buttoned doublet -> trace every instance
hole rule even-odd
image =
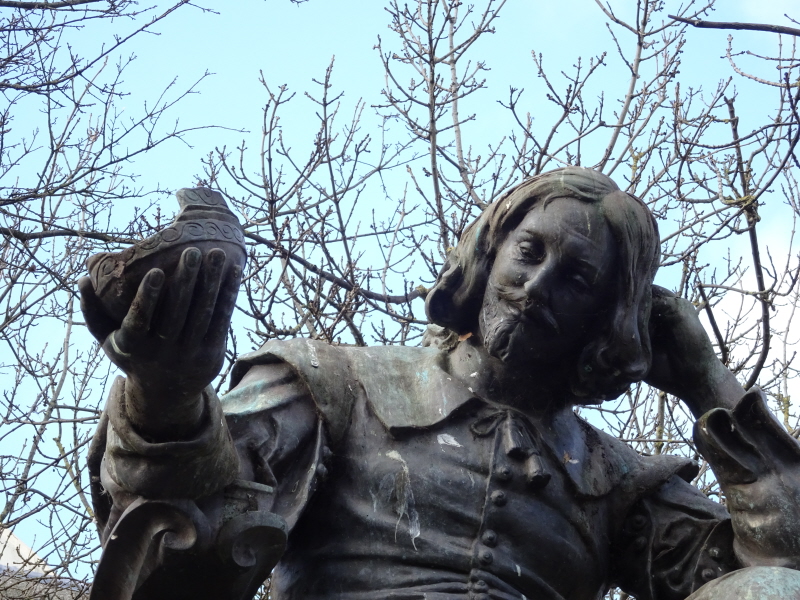
[[[386,347],[372,348],[333,347],[305,340],[271,343],[240,361],[233,374],[234,389],[221,399],[230,437],[204,432],[210,444],[235,446],[240,466],[238,477],[274,487],[276,493],[256,508],[281,514],[289,525],[288,549],[273,573],[273,599],[444,600],[466,599],[597,600],[614,584],[643,600],[682,600],[707,581],[739,567],[732,553],[732,535],[727,511],[691,486],[692,463],[677,457],[641,457],[624,444],[592,427],[568,409],[540,418],[475,397],[468,385],[450,375],[447,355],[434,349]],[[105,448],[114,473],[125,473],[125,463],[134,459],[118,446]],[[125,490],[116,495],[135,494],[143,484],[134,475],[114,483]],[[235,385],[254,365],[263,365],[263,377]]]

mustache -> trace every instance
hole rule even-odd
[[[502,286],[494,286],[497,299],[501,300],[509,311],[521,319],[542,324],[560,334],[560,329],[558,323],[549,307],[530,298],[525,294],[513,289],[506,288]]]

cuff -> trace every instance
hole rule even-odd
[[[159,443],[151,443],[142,438],[128,419],[125,409],[126,395],[125,388],[126,378],[118,377],[115,381],[108,399],[106,410],[109,420],[106,451],[106,467],[111,478],[126,491],[152,499],[179,498],[201,498],[209,495],[228,485],[237,477],[239,469],[238,458],[222,412],[221,405],[213,389],[209,385],[202,394],[205,407],[206,421],[197,435],[193,439]]]
[[[790,476],[793,487],[800,483],[800,445],[784,428],[767,407],[765,394],[759,389],[754,388],[743,396],[731,410],[719,408],[709,411],[698,420],[694,428],[694,438],[698,449],[708,461],[722,486],[744,486],[755,483],[772,475]],[[770,491],[765,489],[764,501],[768,498]],[[729,503],[736,500],[728,497]]]
[[[706,457],[724,492],[732,521],[736,557],[743,566],[775,566],[800,568],[800,445],[784,428],[768,408],[763,392],[755,388],[745,394],[732,410],[717,408],[702,416],[695,426],[695,439],[698,450]]]

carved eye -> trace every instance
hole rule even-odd
[[[572,286],[579,291],[583,292],[587,292],[591,290],[591,286],[585,277],[579,273],[574,273],[569,277],[569,281]]]
[[[539,240],[527,240],[518,244],[517,249],[519,254],[522,258],[524,260],[535,264],[543,261],[546,253],[544,244]]]

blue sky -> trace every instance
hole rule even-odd
[[[177,75],[177,88],[188,87],[207,70],[214,74],[199,85],[198,94],[182,102],[179,112],[182,125],[212,124],[251,131],[254,135],[215,130],[190,135],[188,139],[194,149],[176,144],[153,153],[134,169],[172,189],[190,184],[201,156],[217,145],[234,146],[243,139],[257,140],[264,95],[258,80],[260,70],[271,85],[286,84],[298,93],[315,88],[311,78],[319,78],[335,55],[334,85],[345,92],[344,103],[351,105],[360,97],[369,105],[378,102],[383,79],[377,52],[373,49],[379,35],[393,44],[383,1],[312,0],[297,6],[288,0],[239,0],[227,3],[206,3],[220,14],[205,13],[187,6],[156,27],[160,35],[144,36],[127,49],[138,56],[125,75],[126,87],[132,92],[123,104],[134,112],[145,99],[151,99]],[[612,47],[603,15],[592,0],[565,0],[557,1],[509,0],[497,22],[497,34],[482,39],[474,54],[489,62],[488,89],[481,92],[479,109],[485,121],[487,114],[496,112],[499,127],[508,116],[494,102],[506,96],[509,85],[525,87],[536,86],[531,50],[542,51],[549,66],[567,68],[580,56],[586,57]],[[728,32],[709,30],[691,30],[682,72],[692,81],[710,83],[733,74],[723,56]],[[713,14],[712,19],[789,23],[782,15],[791,8],[789,0],[725,0]],[[764,51],[774,46],[776,35],[736,32],[737,47]],[[302,130],[314,108],[305,98],[298,98],[292,120],[284,126]],[[611,6],[623,8],[632,2],[614,1]],[[123,22],[114,28],[130,26]]]
[[[298,93],[291,112],[284,114],[283,129],[288,135],[295,134],[295,147],[301,149],[315,129],[314,106],[302,93],[319,89],[311,80],[321,78],[331,59],[335,56],[334,87],[343,93],[344,114],[362,97],[368,106],[379,102],[384,79],[375,45],[379,34],[388,48],[396,43],[382,1],[312,0],[296,6],[288,0],[239,0],[211,5],[219,14],[205,13],[188,6],[157,26],[158,35],[139,39],[133,47],[137,56],[125,78],[127,87],[134,92],[123,102],[134,112],[146,98],[152,98],[177,75],[177,88],[190,85],[207,70],[213,74],[198,86],[199,93],[181,102],[178,113],[182,126],[212,124],[246,132],[213,129],[191,134],[186,138],[193,148],[175,142],[146,156],[132,166],[145,186],[157,183],[169,191],[192,184],[201,158],[216,146],[234,148],[244,140],[251,149],[258,148],[264,91],[258,80],[260,71],[271,86],[285,84]],[[487,88],[472,98],[465,112],[478,112],[480,125],[465,125],[465,135],[477,144],[496,140],[512,128],[511,116],[496,101],[507,97],[509,85],[526,88],[527,107],[544,125],[549,106],[542,99],[542,82],[537,79],[531,51],[542,52],[548,69],[556,73],[605,50],[609,51],[602,88],[610,97],[624,92],[628,74],[615,54],[604,16],[593,0],[508,0],[496,24],[496,34],[482,38],[472,56],[488,62]],[[682,84],[714,88],[719,80],[735,75],[724,55],[730,31],[689,29],[681,70]],[[792,9],[791,0],[721,0],[709,19],[724,21],[767,22],[792,25],[783,15]],[[771,88],[750,85],[737,101],[742,131],[763,120],[764,111],[772,108]],[[774,54],[778,36],[766,33],[733,31],[735,49]],[[787,220],[770,224],[768,208],[763,211],[762,237],[775,241],[786,239]],[[633,0],[614,0],[609,3],[622,18],[633,18]],[[378,125],[369,108],[365,112],[365,128]],[[667,286],[672,278],[664,271],[659,278]],[[767,236],[767,227],[782,231],[781,235]]]

